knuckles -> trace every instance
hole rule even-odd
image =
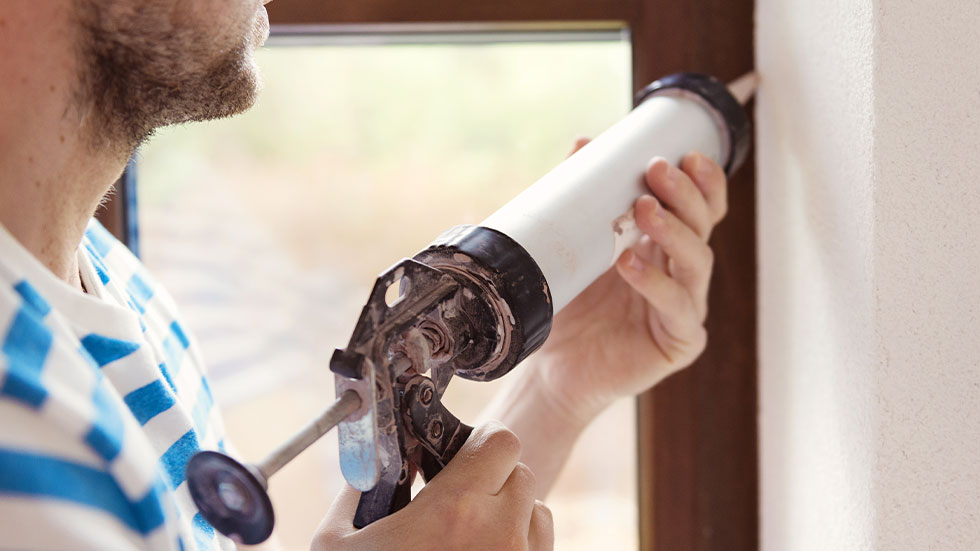
[[[521,449],[521,444],[519,439],[515,433],[508,429],[504,425],[497,423],[489,423],[482,426],[483,433],[483,437],[479,447],[481,449],[491,450],[508,456],[519,457]]]
[[[695,333],[692,345],[692,351],[691,362],[698,358],[704,351],[706,349],[708,340],[708,334],[706,328],[702,325],[700,325]]]
[[[536,485],[536,478],[532,470],[526,464],[518,462],[516,465],[511,475],[513,482],[522,493],[527,493],[533,495]]]
[[[728,210],[728,205],[727,200],[723,199],[719,201],[719,205],[716,207],[715,218],[715,224],[720,222],[727,216]]]
[[[327,551],[335,549],[339,549],[342,542],[342,537],[338,534],[331,532],[317,532],[314,536],[310,546],[311,551]]]
[[[704,246],[704,269],[709,275],[713,269],[715,261],[715,253],[713,249],[708,246]]]
[[[708,334],[706,328],[702,325],[698,324],[696,327],[691,329],[691,335],[684,339],[675,338],[669,337],[662,345],[668,352],[670,360],[669,373],[673,373],[689,366],[703,353],[706,348],[708,340]]]

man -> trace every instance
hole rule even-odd
[[[170,300],[134,258],[91,217],[137,145],[161,125],[231,116],[253,105],[258,84],[252,53],[266,38],[269,23],[259,0],[5,0],[0,11],[0,323],[0,548],[234,548],[201,519],[190,499],[183,473],[187,459],[197,450],[226,447],[197,351]],[[315,549],[549,549],[554,545],[550,514],[540,500],[547,494],[577,436],[596,415],[616,398],[641,392],[692,361],[705,347],[704,317],[713,255],[705,242],[727,206],[723,171],[708,159],[693,153],[677,169],[660,159],[652,163],[645,178],[653,194],[637,201],[635,214],[646,238],[559,315],[547,344],[512,378],[521,391],[500,396],[489,412],[504,423],[478,426],[456,459],[402,511],[358,531],[351,526],[357,493],[341,494],[312,538]]]

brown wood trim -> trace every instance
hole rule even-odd
[[[276,0],[267,6],[271,22],[279,24],[344,23],[463,22],[587,20],[630,20],[634,18],[636,0],[496,0],[488,2],[475,2],[440,0],[348,0],[334,1]]]
[[[725,550],[746,551],[758,549],[758,509],[756,287],[755,212],[754,166],[751,159],[730,182],[730,213],[713,235],[712,244],[716,254],[715,272],[709,299],[709,347],[693,367],[672,377],[638,399],[638,441],[640,472],[641,549],[645,551]],[[635,86],[639,88],[662,75],[680,71],[704,72],[728,81],[753,68],[753,2],[749,0],[641,0],[637,19],[632,22]]]

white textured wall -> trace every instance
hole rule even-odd
[[[759,162],[762,542],[764,550],[980,550],[980,31],[980,1],[968,0],[939,2],[886,0],[759,0],[757,7],[757,66],[764,80],[757,104]]]

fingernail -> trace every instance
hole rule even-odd
[[[661,179],[668,185],[673,182],[673,178],[671,174],[671,166],[663,157],[655,157],[650,162],[647,169],[647,173],[655,179]]]
[[[635,272],[640,273],[644,271],[645,265],[642,260],[638,257],[634,251],[628,251],[628,267]]]

